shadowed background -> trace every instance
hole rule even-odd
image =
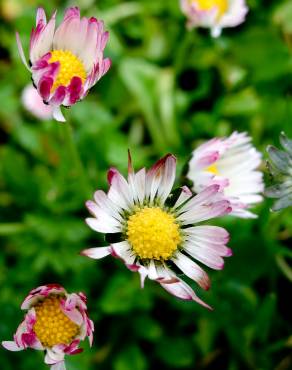
[[[208,30],[186,31],[184,18],[179,9],[178,0],[144,0],[123,2],[116,0],[63,2],[57,1],[46,2],[45,10],[49,16],[57,7],[59,19],[67,5],[79,5],[83,15],[104,19],[111,38],[104,54],[112,59],[112,68],[92,90],[86,100],[63,112],[73,128],[73,138],[85,168],[84,174],[76,163],[68,126],[52,121],[38,121],[22,108],[20,96],[31,77],[18,56],[15,38],[16,28],[27,50],[30,31],[35,22],[36,1],[1,0],[0,74],[0,233],[1,243],[0,266],[0,340],[10,340],[23,315],[19,306],[29,290],[42,284],[58,282],[70,292],[83,291],[87,294],[89,311],[96,328],[93,349],[84,343],[84,354],[67,357],[68,370],[87,369],[142,370],[150,369],[287,370],[292,368],[292,324],[291,320],[292,254],[291,248],[292,228],[291,208],[280,213],[270,214],[268,200],[256,208],[258,220],[242,220],[229,217],[214,222],[227,228],[231,234],[230,246],[235,256],[226,259],[224,270],[218,272],[208,271],[212,279],[212,290],[204,292],[191,283],[198,295],[215,308],[212,313],[195,303],[180,301],[166,293],[159,285],[147,280],[144,291],[139,288],[139,276],[127,270],[121,262],[109,257],[97,262],[78,255],[83,248],[105,245],[103,238],[85,225],[84,220],[88,215],[84,203],[97,188],[107,189],[106,173],[109,166],[117,166],[125,175],[127,167],[127,148],[131,150],[136,169],[150,165],[169,151],[178,157],[178,186],[191,151],[200,143],[215,136],[228,135],[235,130],[248,132],[263,155],[267,144],[279,145],[278,136],[283,129],[291,138],[292,110],[291,92],[292,80],[292,6],[290,1],[249,0],[250,11],[244,24],[236,28],[224,30],[221,39],[211,39]],[[1,368],[7,370],[47,369],[43,362],[43,353],[29,350],[13,354],[0,348]]]

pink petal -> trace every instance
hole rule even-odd
[[[6,349],[10,351],[20,351],[24,349],[24,348],[19,346],[13,341],[2,341],[2,346]]]

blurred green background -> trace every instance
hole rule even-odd
[[[178,156],[178,178],[193,148],[200,143],[217,135],[229,135],[233,130],[248,131],[257,147],[264,153],[267,144],[279,145],[278,136],[283,129],[291,138],[292,110],[291,90],[292,84],[292,1],[249,0],[250,11],[244,24],[237,28],[224,30],[221,39],[211,39],[208,30],[186,31],[178,0],[100,1],[86,0],[71,2],[53,1],[43,3],[49,15],[57,7],[60,19],[65,6],[79,5],[83,14],[104,19],[111,38],[104,54],[112,58],[112,68],[92,90],[85,100],[64,112],[73,129],[73,139],[85,168],[83,175],[72,151],[69,126],[52,121],[38,121],[22,108],[20,96],[31,77],[19,59],[14,32],[18,30],[27,49],[31,27],[35,21],[37,1],[1,0],[0,50],[1,54],[0,115],[0,233],[1,243],[0,266],[0,340],[10,340],[23,315],[19,306],[29,290],[42,284],[58,282],[70,292],[83,291],[87,294],[89,311],[96,327],[94,345],[91,350],[84,343],[85,353],[67,358],[67,370],[88,369],[137,370],[156,369],[212,369],[216,370],[263,369],[292,370],[292,267],[292,229],[291,208],[275,215],[268,212],[271,202],[267,200],[255,210],[259,216],[257,220],[242,220],[228,217],[216,222],[230,230],[234,256],[226,260],[225,270],[217,272],[209,271],[212,279],[212,289],[205,293],[191,283],[198,294],[215,308],[212,313],[195,303],[180,301],[169,295],[157,284],[148,280],[143,291],[139,286],[139,277],[126,269],[121,262],[109,257],[97,262],[78,255],[83,248],[103,245],[102,237],[85,226],[84,219],[88,214],[84,204],[97,188],[106,189],[106,172],[109,166],[116,166],[126,175],[127,149],[131,149],[136,169],[149,165],[169,151]],[[45,369],[42,353],[31,350],[13,353],[0,349],[1,369]]]

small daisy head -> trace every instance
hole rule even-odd
[[[16,351],[20,351],[29,348],[46,351],[45,363],[51,366],[51,370],[65,369],[64,357],[82,352],[82,349],[78,348],[80,341],[88,337],[90,345],[92,344],[94,327],[92,322],[87,315],[86,296],[82,293],[76,293],[68,294],[62,286],[55,284],[41,286],[31,291],[22,304],[21,309],[27,310],[24,320],[19,326],[14,336],[14,341],[5,341],[1,343],[7,350]]]
[[[231,256],[231,251],[226,245],[230,237],[225,229],[219,227],[202,225],[203,221],[226,214],[231,211],[230,202],[224,199],[218,185],[212,185],[196,196],[185,186],[181,189],[177,198],[171,192],[175,180],[176,162],[175,156],[168,154],[147,171],[144,167],[135,174],[129,155],[128,177],[127,181],[116,169],[109,169],[108,178],[110,187],[107,194],[100,190],[96,191],[94,195],[94,201],[88,201],[86,205],[93,217],[86,220],[87,224],[95,231],[106,234],[116,234],[115,242],[107,246],[84,250],[82,254],[91,258],[99,259],[110,254],[115,257],[120,258],[131,271],[139,272],[142,286],[146,277],[156,281],[169,292],[182,299],[193,300],[209,308],[181,278],[174,273],[171,268],[175,265],[187,276],[195,281],[204,289],[208,289],[210,285],[208,276],[195,260],[214,269],[222,269],[224,264],[223,257]]]
[[[265,190],[265,195],[268,197],[277,199],[272,208],[272,211],[277,211],[292,206],[292,140],[290,139],[282,132],[280,135],[280,142],[284,150],[280,150],[275,147],[271,145],[267,147],[267,151],[269,155],[269,159],[267,163],[268,169],[272,177],[274,184]]]
[[[229,27],[234,27],[244,22],[248,9],[244,0],[180,0],[181,7],[182,11],[186,16],[188,20],[187,24],[189,28],[199,27],[210,28],[213,37],[218,37],[221,33],[222,28]]]
[[[30,66],[27,64],[18,33],[16,35],[20,55],[24,63],[31,72],[34,85],[45,103],[53,107],[53,114],[55,119],[61,121],[65,120],[59,107],[63,105],[68,107],[83,99],[87,94],[90,88],[107,72],[110,67],[110,60],[103,58],[104,49],[108,40],[108,32],[105,32],[103,22],[94,18],[80,18],[80,12],[77,7],[67,8],[64,18],[60,25],[55,30],[56,13],[54,13],[51,19],[47,22],[44,10],[40,7],[37,11],[36,22],[36,27],[32,30],[30,40],[29,60]]]
[[[34,88],[32,84],[28,84],[24,89],[22,93],[22,101],[24,108],[28,111],[39,120],[47,120],[52,118],[52,107],[46,104],[44,104],[43,100],[36,89]]]
[[[259,194],[264,191],[263,174],[255,169],[261,164],[261,153],[256,150],[251,143],[251,138],[245,133],[240,133],[234,132],[230,137],[224,138],[215,138],[203,144],[193,151],[189,166],[187,176],[193,183],[193,191],[198,192],[213,184],[218,184],[225,197],[231,202],[232,210],[232,215],[244,218],[252,218],[256,216],[247,209],[254,204],[262,201],[262,196]]]

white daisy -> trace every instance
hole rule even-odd
[[[224,265],[223,257],[231,256],[231,250],[225,246],[229,239],[229,233],[221,227],[201,225],[203,221],[226,214],[231,211],[230,202],[222,197],[218,185],[212,185],[196,196],[186,187],[181,188],[180,196],[176,199],[170,194],[175,180],[176,160],[173,155],[168,154],[147,171],[143,168],[135,174],[129,155],[128,181],[115,169],[110,169],[108,175],[110,187],[107,194],[100,190],[96,191],[94,195],[94,201],[87,201],[87,206],[93,217],[86,220],[87,224],[95,231],[106,234],[116,234],[119,240],[107,246],[84,250],[82,254],[92,258],[99,259],[110,254],[123,260],[125,264],[130,270],[140,272],[142,287],[146,277],[156,281],[166,290],[179,298],[187,300],[193,300],[209,308],[207,304],[203,302],[185,282],[172,271],[171,266],[175,265],[187,276],[195,281],[204,289],[208,289],[210,285],[208,275],[195,260],[214,269],[222,269]]]
[[[189,166],[187,177],[193,182],[193,191],[199,192],[212,184],[218,184],[227,199],[231,202],[232,210],[231,214],[243,218],[253,218],[257,216],[246,209],[256,203],[261,202],[263,198],[260,194],[264,189],[263,176],[262,172],[256,170],[260,164],[262,155],[252,146],[250,137],[245,133],[240,133],[234,132],[229,138],[215,138],[203,144],[193,151]]]

